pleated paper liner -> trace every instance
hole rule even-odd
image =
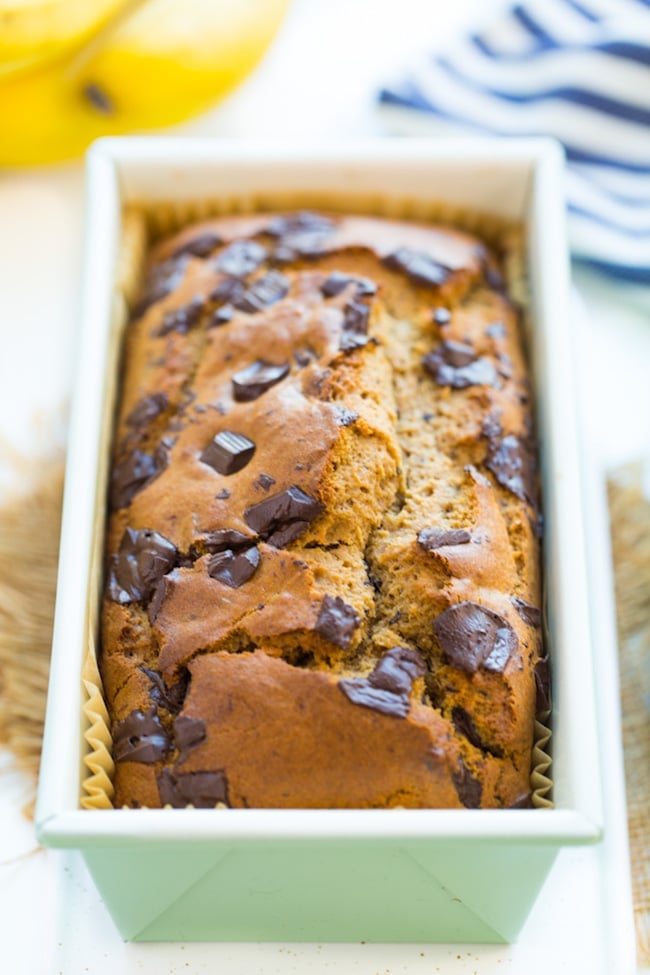
[[[292,211],[298,209],[313,209],[425,221],[472,232],[503,255],[509,293],[524,309],[528,306],[522,231],[520,226],[491,216],[437,202],[343,193],[296,194],[287,192],[233,197],[189,202],[160,204],[150,207],[130,207],[123,213],[122,236],[116,273],[114,315],[108,369],[107,390],[96,497],[96,524],[89,591],[88,648],[83,670],[84,704],[84,738],[88,747],[84,760],[89,772],[83,783],[81,807],[87,809],[112,809],[114,767],[109,721],[97,660],[96,643],[99,626],[98,615],[101,597],[105,513],[104,504],[110,454],[111,426],[117,392],[120,342],[128,319],[128,309],[135,301],[144,272],[149,244],[192,223],[220,216],[265,211]],[[536,808],[552,808],[551,751],[550,713],[535,722],[531,777],[532,806]]]

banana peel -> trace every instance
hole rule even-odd
[[[0,75],[0,165],[11,166],[51,162],[76,157],[97,137],[164,127],[200,114],[235,87],[255,66],[272,40],[288,7],[288,0],[133,0],[113,8],[112,14],[96,22],[94,31],[49,60],[45,57],[29,69]]]

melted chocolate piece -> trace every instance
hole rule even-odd
[[[174,726],[174,742],[179,754],[177,760],[177,764],[181,764],[187,757],[190,751],[204,741],[206,737],[206,729],[205,724],[201,719],[195,718],[185,715],[180,715],[175,719]]]
[[[341,679],[338,686],[352,703],[374,709],[386,715],[405,718],[410,710],[410,695],[414,681],[426,672],[426,666],[423,658],[417,651],[402,647],[393,647],[377,663],[372,673],[365,678]]]
[[[173,685],[167,685],[160,673],[144,666],[138,667],[150,680],[152,685],[149,692],[149,698],[153,704],[164,708],[172,714],[177,714],[182,708],[189,688],[190,676],[187,670],[182,670],[178,679]]]
[[[367,333],[370,309],[367,305],[356,301],[349,301],[343,310],[344,316],[343,329],[340,340],[339,346],[343,351],[347,351],[364,346],[368,341]]]
[[[417,539],[420,546],[426,551],[434,551],[442,547],[462,545],[471,542],[471,533],[464,529],[447,530],[430,528],[428,529],[422,529],[418,534]]]
[[[236,552],[230,549],[226,549],[211,556],[208,563],[208,576],[234,589],[238,588],[248,581],[256,571],[260,563],[260,555],[257,547],[253,546],[247,549]]]
[[[294,260],[299,256],[308,257],[315,256],[322,253],[327,237],[334,231],[336,224],[330,218],[308,211],[302,211],[297,214],[284,217],[275,217],[266,228],[266,233],[278,239],[273,251],[273,258],[278,262],[282,263]]]
[[[189,240],[183,244],[173,253],[173,257],[179,257],[183,255],[189,255],[203,258],[208,256],[216,247],[220,246],[224,242],[218,234],[208,231]]]
[[[443,306],[435,308],[432,314],[432,318],[435,324],[443,326],[447,324],[451,321],[451,311]]]
[[[528,441],[520,438],[513,434],[502,436],[502,430],[498,420],[488,417],[483,425],[483,433],[488,439],[488,451],[484,464],[494,475],[500,484],[520,499],[534,505],[534,490],[536,467],[536,459],[534,451]]]
[[[409,248],[403,247],[384,257],[383,262],[387,267],[404,272],[415,282],[427,286],[439,286],[445,283],[451,273],[450,269],[437,262],[426,253],[413,250]]]
[[[139,400],[139,401],[126,419],[126,425],[136,428],[145,426],[167,409],[169,402],[167,394],[163,392],[158,392],[146,396]]]
[[[472,674],[480,667],[495,672],[502,672],[511,656],[518,648],[518,638],[508,621],[493,611],[472,602],[465,601],[450,607],[434,620],[433,628],[447,659],[451,665]]]
[[[110,501],[111,509],[116,510],[128,506],[133,498],[149,483],[155,479],[166,468],[168,461],[167,446],[166,442],[162,442],[152,455],[136,449],[123,461],[114,467],[111,480]]]
[[[230,431],[223,431],[216,435],[200,455],[200,460],[221,475],[229,476],[243,469],[250,462],[255,452],[256,444],[244,436]]]
[[[184,275],[187,262],[186,256],[179,258],[171,258],[166,261],[155,266],[149,272],[143,293],[133,310],[132,319],[140,317],[150,306],[163,298],[179,285]]]
[[[267,256],[266,248],[258,242],[250,240],[239,240],[231,243],[220,253],[216,261],[216,269],[226,275],[236,278],[244,278],[256,270],[265,260]]]
[[[542,615],[540,609],[524,600],[518,597],[511,597],[512,602],[523,621],[529,625],[536,628],[541,628]]]
[[[255,539],[235,529],[220,529],[208,534],[204,541],[204,547],[206,552],[213,554],[223,552],[229,549],[233,551],[239,551],[254,544]]]
[[[226,304],[214,311],[211,316],[208,323],[208,328],[218,327],[226,324],[231,321],[234,315],[234,309],[232,305]]]
[[[158,789],[162,806],[170,805],[174,808],[183,808],[189,805],[199,808],[213,808],[220,804],[229,806],[228,787],[228,782],[225,771],[177,773],[165,768],[157,777]]]
[[[551,679],[550,658],[547,656],[537,661],[535,665],[534,673],[536,688],[536,713],[543,713],[547,711],[551,708],[552,701],[551,694]]]
[[[320,290],[325,297],[331,297],[338,296],[350,283],[354,282],[356,287],[356,297],[366,297],[373,296],[377,291],[377,284],[368,278],[354,276],[337,271],[333,271],[323,283]]]
[[[484,751],[484,745],[478,731],[470,714],[459,706],[455,706],[452,710],[451,716],[454,727],[458,733],[467,738],[473,746]]]
[[[314,630],[326,639],[343,649],[349,648],[354,632],[359,625],[361,618],[356,610],[339,597],[332,597],[327,593],[323,598]]]
[[[290,280],[278,271],[271,271],[263,277],[256,280],[238,296],[231,299],[235,308],[250,314],[259,312],[283,299],[288,293],[290,286]]]
[[[532,800],[532,796],[530,792],[524,793],[511,803],[507,808],[510,809],[516,809],[533,808]]]
[[[169,750],[171,744],[165,728],[156,713],[156,709],[153,705],[145,713],[139,710],[134,710],[122,721],[116,723],[113,730],[113,757],[116,762],[128,761],[151,764],[163,759]]]
[[[153,530],[137,530],[126,528],[120,544],[119,551],[111,559],[107,592],[108,598],[122,604],[148,599],[163,576],[175,566],[178,555],[176,547],[166,538]]]
[[[148,617],[151,624],[154,624],[163,602],[167,594],[169,586],[167,578],[163,577],[158,584],[151,599],[147,608]]]
[[[269,389],[288,375],[290,368],[289,363],[277,364],[269,363],[263,360],[257,360],[237,373],[232,378],[234,400],[241,402],[249,402],[258,398]]]
[[[485,357],[477,357],[474,348],[470,345],[449,340],[445,340],[435,349],[423,357],[423,365],[439,385],[448,386],[458,389],[465,388],[474,385],[496,385],[498,381],[497,373],[493,364]]]
[[[459,770],[452,770],[452,779],[460,800],[463,805],[467,808],[480,808],[482,795],[482,783],[477,779],[474,776],[465,764],[462,757],[459,758]]]
[[[325,506],[319,501],[304,492],[295,485],[245,509],[244,518],[247,524],[261,537],[274,547],[281,548],[304,533],[311,522],[323,511]]]
[[[271,486],[276,483],[276,479],[269,475],[265,473],[260,473],[253,486],[262,490],[268,492]]]
[[[347,407],[336,405],[335,408],[335,418],[338,426],[343,427],[349,426],[356,422],[359,418],[359,414],[355,411],[348,409]]]
[[[187,304],[168,312],[164,315],[162,323],[157,333],[158,336],[164,336],[174,331],[185,334],[197,323],[205,306],[205,299],[197,295]]]

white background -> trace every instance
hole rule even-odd
[[[619,861],[626,855],[620,795],[612,797],[610,841],[601,851],[577,850],[562,854],[517,947],[408,946],[122,945],[78,857],[37,850],[31,825],[19,811],[27,794],[25,782],[12,770],[9,755],[0,753],[0,970],[10,975],[197,972],[250,973],[296,972],[413,973],[532,975],[554,969],[556,973],[618,975],[619,967],[604,954],[610,947],[622,966],[628,928],[609,894],[626,878]],[[296,0],[276,43],[254,75],[222,107],[178,132],[250,138],[339,139],[387,132],[373,101],[377,89],[426,50],[441,47],[463,26],[487,19],[502,3],[463,0]],[[17,454],[33,459],[56,451],[64,441],[66,406],[75,360],[83,220],[83,178],[80,164],[38,170],[0,173],[0,457],[0,492],[15,487]],[[650,324],[647,313],[627,292],[582,271],[574,279],[589,314],[575,323],[586,406],[584,419],[597,470],[650,452]],[[616,733],[613,728],[613,787],[617,782]]]

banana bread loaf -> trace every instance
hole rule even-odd
[[[534,715],[548,704],[548,668],[541,644],[538,492],[531,397],[515,304],[507,296],[497,262],[480,240],[454,230],[373,218],[300,212],[220,218],[187,228],[152,251],[147,278],[127,332],[111,482],[102,624],[101,669],[112,723],[116,807],[508,807],[529,805]]]

